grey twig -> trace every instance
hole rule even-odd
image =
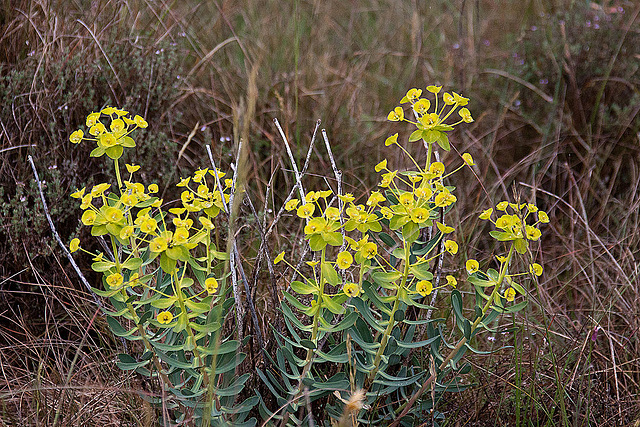
[[[269,237],[279,220],[281,216],[284,212],[284,207],[288,201],[292,199],[294,194],[298,187],[298,183],[296,183],[280,208],[276,216],[269,227],[269,228],[265,233],[265,238]],[[304,165],[301,174],[302,178],[304,176],[309,165],[311,156],[315,142],[317,131],[320,125],[320,120],[317,120],[315,128],[311,140]]]
[[[324,128],[322,132],[323,137],[328,154],[337,183],[337,195],[342,197],[342,171],[338,169],[333,155],[326,131]],[[338,206],[340,213],[339,219],[341,226],[345,225],[344,224],[343,203],[342,199],[338,196]],[[343,242],[340,248],[341,253],[346,248],[346,242],[344,238],[345,234],[344,228],[341,227],[341,231],[343,238]],[[343,270],[343,280],[345,273]]]
[[[302,204],[306,203],[305,202],[305,194],[301,179],[302,177],[298,169],[297,164],[294,157],[287,139],[277,118],[275,118],[274,122],[280,133],[280,134],[284,141],[288,156],[289,156],[295,176],[300,196]]]
[[[75,262],[67,247],[62,241],[57,231],[50,215],[44,195],[40,179],[31,155],[28,155],[28,159],[34,174],[43,206],[44,212],[54,237],[65,254],[78,275],[81,281],[85,286],[98,307],[102,308],[104,307],[93,292],[90,285]]]

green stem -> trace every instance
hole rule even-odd
[[[427,155],[426,162],[425,172],[429,170],[431,164],[431,160],[433,149],[433,143],[428,143],[427,151]]]
[[[197,348],[197,343],[191,327],[187,325],[186,329],[188,336],[188,342],[190,350],[197,359],[200,367],[204,367],[204,361],[200,353]],[[174,280],[176,284],[176,295],[179,306],[182,314],[187,315],[187,309],[185,305],[185,301],[184,296],[181,289],[182,281],[186,267],[183,270],[183,275],[178,279],[177,275],[174,274]],[[206,371],[202,370],[204,384],[208,389],[209,383],[209,377]]]
[[[118,189],[121,190],[123,186],[119,168],[119,163],[118,159],[114,159],[114,164],[116,175],[117,180],[118,184]]]
[[[326,247],[322,249],[321,254],[319,288],[318,301],[317,299],[318,309],[314,315],[312,324],[313,324],[312,328],[311,341],[317,345],[317,340],[319,325],[319,319],[322,314],[322,305],[324,290],[324,280],[323,267],[325,263],[325,259]],[[305,364],[301,377],[301,381],[311,368],[314,350],[308,348]]]
[[[404,247],[404,255],[405,255],[403,276],[399,287],[396,293],[393,306],[391,311],[387,327],[383,334],[380,345],[376,353],[373,364],[374,368],[370,371],[365,384],[365,390],[369,388],[378,372],[380,368],[380,363],[388,342],[388,340],[392,332],[395,325],[395,313],[399,307],[400,299],[399,300],[400,292],[406,284],[409,272],[409,245],[407,241],[403,239]]]

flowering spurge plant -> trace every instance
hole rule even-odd
[[[547,215],[532,204],[498,203],[496,212],[505,212],[493,221],[493,209],[485,210],[480,217],[493,223],[496,229],[489,234],[505,244],[505,254],[496,258],[496,267],[483,271],[475,257],[468,257],[466,278],[476,293],[469,315],[464,311],[462,293],[455,289],[463,278],[453,270],[448,275],[442,264],[443,259],[454,267],[459,248],[454,238],[455,229],[446,222],[447,214],[457,200],[449,180],[458,169],[475,164],[468,153],[462,154],[462,164],[448,173],[443,163],[433,161],[435,144],[445,151],[451,150],[448,134],[460,123],[473,121],[467,106],[468,99],[454,93],[444,93],[439,100],[440,87],[430,86],[426,89],[434,101],[422,97],[422,90],[412,88],[400,102],[410,108],[398,106],[388,115],[388,120],[407,122],[416,128],[408,138],[409,142],[422,141],[426,149],[426,159],[421,165],[399,142],[398,133],[388,138],[384,144],[398,146],[415,167],[408,171],[391,170],[386,159],[374,167],[381,177],[378,189],[368,194],[359,204],[352,194],[334,194],[330,190],[307,193],[303,200],[290,199],[284,207],[305,222],[304,233],[314,257],[301,272],[281,252],[275,259],[275,263],[285,262],[302,279],[291,282],[281,306],[288,333],[276,333],[280,346],[268,369],[258,373],[276,399],[279,408],[270,411],[263,400],[259,408],[265,418],[281,420],[280,425],[301,425],[319,413],[311,410],[311,403],[324,410],[338,424],[413,425],[430,417],[436,425],[444,418],[434,407],[442,392],[462,390],[459,376],[470,371],[470,366],[459,364],[467,349],[477,352],[471,345],[475,336],[483,331],[492,331],[491,326],[501,313],[514,313],[525,307],[526,300],[514,302],[527,292],[516,280],[541,275],[542,266],[525,261],[528,271],[515,273],[514,253],[529,255],[529,242],[540,239],[538,224],[548,221]],[[453,343],[446,341],[453,333],[444,331],[448,323],[442,318],[430,318],[430,311],[436,309],[425,301],[440,289],[448,291],[440,302],[449,302],[460,337]],[[455,111],[459,119],[452,119]]]
[[[70,195],[80,201],[82,224],[91,227],[92,236],[104,236],[108,243],[107,253],[90,253],[82,248],[78,239],[71,241],[70,251],[82,250],[93,256],[92,270],[102,274],[102,288],[92,288],[95,293],[110,300],[112,308],[105,310],[108,324],[115,335],[141,344],[141,355],[119,354],[117,365],[124,370],[133,370],[145,376],[158,379],[162,385],[163,395],[149,400],[170,410],[173,422],[200,420],[197,425],[255,424],[255,419],[248,419],[248,412],[257,402],[256,396],[241,403],[235,401],[249,378],[249,373],[236,378],[235,371],[246,355],[237,352],[242,343],[222,335],[221,326],[235,303],[223,276],[226,254],[216,250],[219,245],[212,234],[216,217],[227,208],[232,184],[230,179],[223,181],[224,173],[208,169],[197,170],[194,175],[181,180],[176,186],[183,188],[179,203],[166,211],[162,200],[157,197],[158,184],[145,186],[135,179],[140,166],[125,164],[126,174],[118,163],[124,149],[136,146],[130,134],[137,127],[143,128],[148,125],[139,115],[130,120],[128,111],[108,107],[87,117],[88,138],[82,130],[75,131],[70,137],[71,142],[78,144],[88,140],[98,145],[90,154],[97,157],[105,154],[113,160],[117,187],[109,183],[100,183],[89,189],[83,188]]]

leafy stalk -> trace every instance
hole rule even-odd
[[[505,261],[502,266],[500,273],[491,295],[482,310],[482,315],[477,317],[471,327],[471,336],[485,316],[492,304],[506,275],[514,250],[514,244],[512,243]],[[389,427],[397,427],[401,419],[406,415],[417,400],[437,378],[437,372],[434,372],[416,392],[412,396],[405,404],[400,406],[397,411],[402,411]],[[458,343],[440,365],[438,371],[442,371],[467,342],[467,338],[463,336]]]
[[[387,327],[384,332],[381,341],[380,346],[377,351],[373,361],[374,368],[372,369],[367,377],[365,384],[365,389],[369,388],[380,368],[380,363],[388,342],[389,337],[391,334],[395,325],[395,315],[400,303],[400,290],[404,288],[408,277],[410,264],[409,263],[409,243],[403,238],[404,250],[404,269],[401,283],[396,292],[393,306],[391,311]]]

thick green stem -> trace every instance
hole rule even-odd
[[[190,350],[197,359],[200,367],[204,367],[204,360],[201,355],[197,348],[197,343],[191,327],[187,325],[186,329],[188,336],[188,342]],[[178,304],[182,313],[187,314],[187,308],[186,308],[184,296],[181,289],[182,285],[182,281],[186,267],[183,271],[183,276],[179,278],[174,274],[174,281],[176,284],[176,295]],[[209,383],[209,377],[205,370],[202,371],[203,376],[203,380],[204,384],[208,387]]]
[[[433,143],[428,143],[427,152],[426,164],[425,171],[428,171],[430,167],[431,163],[431,159],[433,150]]]
[[[312,326],[311,341],[317,345],[317,341],[319,325],[319,319],[322,314],[322,305],[324,290],[324,280],[323,267],[325,263],[325,258],[326,248],[323,248],[321,254],[319,288],[318,301],[317,299],[318,308],[313,318]],[[308,348],[303,372],[301,376],[301,380],[304,378],[310,369],[312,364],[314,350]]]

